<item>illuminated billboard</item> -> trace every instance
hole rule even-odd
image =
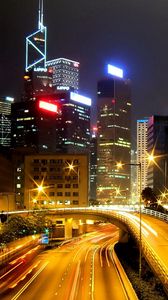
[[[119,68],[109,64],[107,66],[107,70],[108,74],[113,75],[117,77],[123,78],[123,70]]]
[[[58,106],[57,105],[46,101],[40,100],[39,103],[39,108],[42,109],[52,112],[57,113],[58,111]]]
[[[70,92],[70,99],[77,102],[90,106],[91,106],[91,98],[89,98],[74,92]]]

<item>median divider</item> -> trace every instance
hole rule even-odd
[[[116,269],[118,273],[120,279],[122,283],[123,288],[125,292],[126,298],[128,300],[138,300],[138,298],[133,287],[126,274],[116,254],[114,249],[114,245],[113,244],[112,253],[113,261],[114,261]]]

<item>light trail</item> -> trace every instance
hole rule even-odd
[[[141,223],[145,228],[146,226],[146,230],[147,228],[151,233],[157,237],[158,235],[158,233],[152,228],[142,220]],[[138,217],[134,215],[132,215],[126,212],[120,212],[120,214],[123,214],[129,217],[129,218],[133,220],[134,218],[138,223],[139,221],[139,217]]]
[[[91,284],[92,288],[91,292],[92,290],[92,295],[91,293],[92,297],[92,300],[94,300],[94,289],[95,275],[95,257],[97,250],[98,252],[99,246],[97,246],[95,250],[94,250],[92,262],[92,283]]]
[[[6,276],[11,272],[21,265],[22,263],[23,265],[23,261],[20,262],[20,263],[11,269],[0,277],[0,280]]]
[[[11,300],[15,300],[19,298],[21,295],[28,287],[35,279],[38,275],[42,272],[49,262],[48,260],[34,275],[20,290]]]
[[[77,289],[76,290],[78,280],[80,275],[80,259],[77,264],[77,265],[74,278],[72,287],[70,295],[69,300],[74,300],[75,298],[76,291]]]

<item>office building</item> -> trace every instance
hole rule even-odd
[[[59,124],[57,128],[57,138],[58,144],[57,148],[62,150],[62,152],[67,153],[85,153],[89,154],[90,140],[90,115],[91,99],[82,95],[73,92],[63,93],[61,98],[60,105],[62,112],[59,120]]]
[[[52,73],[46,68],[34,68],[27,71],[25,71],[24,78],[24,90],[22,98],[22,101],[36,100],[36,96],[40,95],[51,94],[53,93],[52,80]]]
[[[29,155],[25,156],[25,183],[24,187],[25,193],[25,204],[24,202],[25,207],[29,209],[36,208],[53,208],[57,207],[61,208],[66,207],[79,207],[88,205],[88,156],[82,154],[78,155],[66,154],[58,154],[44,155],[36,154],[34,155]]]
[[[14,103],[12,106],[12,148],[23,147],[32,147],[38,152],[44,152],[53,153],[57,152],[70,153],[89,153],[90,137],[90,113],[91,99],[75,93],[73,92],[62,92],[62,93],[40,96],[36,97],[36,100]]]
[[[9,151],[10,150],[5,148],[1,146],[0,147],[0,179],[1,177],[0,184],[0,209],[1,213],[4,209],[4,211],[14,210],[15,208],[15,201],[14,182],[14,175],[13,177],[14,171],[14,166],[13,166]]]
[[[147,188],[147,171],[148,167],[147,152],[147,138],[148,122],[148,118],[144,118],[146,119],[137,120],[137,163],[140,164],[141,164],[141,175],[140,174],[140,171],[137,172],[137,195],[139,195],[141,191],[140,190],[140,176],[141,176],[141,189],[143,190],[146,186]]]
[[[53,77],[53,81],[52,83],[55,90],[78,90],[79,88],[79,62],[64,58],[58,58],[46,62],[46,66],[50,72],[51,72]]]
[[[57,98],[53,95],[46,96],[41,96],[36,98],[36,101],[33,100],[29,101],[13,103],[11,110],[12,131],[11,142],[12,148],[23,147],[30,147],[34,148],[38,152],[51,152],[55,151],[56,147],[56,129],[57,121],[59,113],[58,109]]]
[[[131,202],[132,204],[139,203],[139,197],[137,185],[137,180],[138,176],[139,168],[134,166],[134,164],[137,164],[137,151],[136,151],[132,149],[131,152],[131,165],[132,163],[131,170]]]
[[[130,81],[123,78],[123,73],[121,69],[108,65],[108,77],[103,79],[98,82],[98,96],[97,103],[98,119],[97,125],[98,129],[97,142],[97,162],[98,166],[97,177],[97,200],[103,203],[120,203],[124,204],[128,202],[130,198],[130,166],[127,164],[130,164],[131,138],[131,92]],[[120,161],[125,163],[122,169],[118,169],[115,164]]]
[[[0,97],[0,145],[1,145],[5,147],[10,147],[11,145],[11,109],[11,105],[14,101],[14,98],[10,97]]]
[[[147,185],[153,189],[155,193],[159,196],[166,191],[167,191],[168,185],[168,167],[167,169],[168,163],[168,116],[161,116],[155,115],[149,118],[148,133],[148,152],[149,154],[153,154],[155,161],[155,162],[149,164],[148,169],[148,174]]]
[[[91,135],[90,146],[90,193],[89,197],[91,201],[91,203],[94,203],[96,199],[96,195],[97,181],[97,127],[94,126],[92,129]]]
[[[38,20],[38,30],[26,37],[26,68],[25,66],[26,71],[28,71],[35,68],[45,68],[46,61],[47,45],[47,29],[43,24],[43,0],[39,0]]]

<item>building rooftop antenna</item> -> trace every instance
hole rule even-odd
[[[39,8],[38,15],[39,13],[38,25],[38,29],[41,30],[42,30],[44,26],[43,25],[43,0],[39,0]]]

